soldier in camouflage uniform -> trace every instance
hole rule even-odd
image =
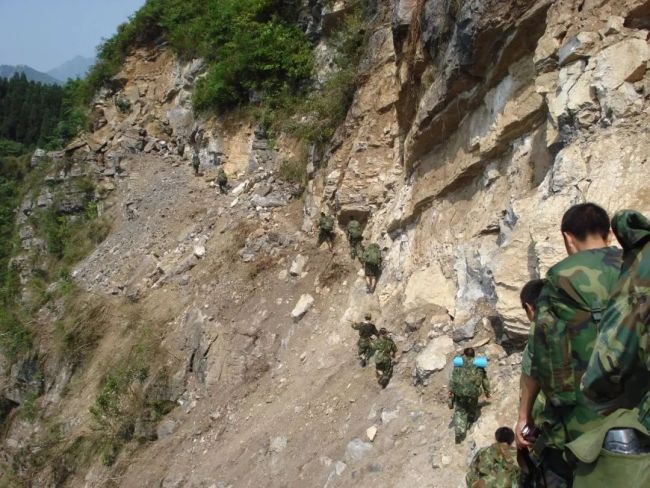
[[[461,442],[465,439],[467,430],[471,424],[478,419],[479,412],[478,401],[482,391],[483,391],[488,399],[490,396],[490,386],[486,371],[482,368],[478,367],[474,364],[475,352],[473,348],[469,347],[463,351],[462,362],[461,366],[455,366],[452,373],[449,389],[450,401],[454,409],[453,422],[455,430],[455,441],[457,444]]]
[[[347,224],[346,231],[350,248],[350,255],[352,259],[362,256],[364,250],[362,244],[363,238],[361,224],[357,220],[353,219]]]
[[[227,193],[228,185],[228,180],[227,176],[223,167],[220,167],[217,174],[216,181],[220,191],[223,194]]]
[[[532,441],[523,437],[522,428],[533,425],[532,406],[541,388],[547,400],[541,434],[534,444],[534,455],[540,460],[546,486],[553,487],[572,486],[573,470],[563,457],[565,444],[590,429],[599,417],[587,404],[578,386],[593,348],[602,311],[616,283],[621,263],[621,251],[608,246],[609,220],[606,212],[597,205],[588,203],[573,206],[564,215],[561,228],[569,256],[550,269],[539,299],[527,346],[530,357],[530,374],[522,370],[519,415],[516,432],[518,446],[532,448]]]
[[[650,430],[650,383],[648,379],[650,369],[650,221],[638,212],[626,210],[616,214],[612,220],[612,227],[617,238],[624,250],[624,262],[619,281],[609,303],[600,326],[600,333],[586,372],[582,379],[583,393],[595,402],[597,408],[604,413],[609,413],[618,408],[626,408],[639,407],[639,421]],[[634,392],[645,396],[640,399],[629,397]],[[641,385],[641,391],[637,390],[637,385]]]
[[[379,385],[384,388],[388,385],[393,373],[393,361],[397,351],[397,348],[393,340],[389,337],[388,332],[384,327],[379,332],[378,338],[371,343],[371,347],[376,351],[375,359],[376,373]]]
[[[519,470],[516,459],[516,451],[511,447],[515,437],[513,430],[507,427],[501,427],[495,431],[496,442],[490,446],[480,449],[471,462],[466,478],[467,488],[514,488],[518,487]]]
[[[650,221],[638,212],[626,210],[616,214],[612,220],[612,228],[624,251],[624,260],[619,280],[603,315],[598,338],[581,383],[584,395],[591,400],[590,406],[607,417],[598,425],[568,446],[578,460],[574,486],[593,488],[615,486],[650,486],[650,328]]]
[[[324,212],[321,212],[318,227],[319,231],[318,240],[318,247],[324,242],[326,242],[330,251],[334,250],[333,249],[334,231],[334,218]]]
[[[358,347],[358,355],[361,367],[365,367],[367,363],[374,351],[371,344],[373,336],[377,337],[379,333],[375,325],[371,321],[371,314],[366,313],[363,322],[353,323],[351,327],[359,332],[359,338],[357,343]]]
[[[192,159],[192,166],[194,171],[194,175],[197,176],[199,175],[200,161],[199,155],[198,152],[194,152]]]

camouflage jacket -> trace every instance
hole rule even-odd
[[[352,324],[352,328],[358,331],[361,338],[367,339],[374,335],[378,337],[378,331],[376,327],[372,322],[360,322]]]
[[[466,480],[468,488],[514,488],[518,487],[519,469],[516,458],[516,451],[504,443],[495,443],[490,446],[480,449],[472,461],[470,465]]]
[[[217,178],[216,179],[218,184],[226,184],[228,180],[227,176],[223,168],[220,168],[217,174]]]
[[[376,353],[376,359],[378,360],[382,359],[384,360],[388,359],[392,357],[397,353],[397,349],[396,345],[392,339],[388,337],[384,338],[381,338],[373,341],[372,344],[373,349],[375,349]]]
[[[603,317],[600,333],[586,372],[582,379],[582,387],[585,395],[596,403],[603,412],[639,406],[639,420],[650,429],[650,379],[650,285],[650,221],[637,212],[626,210],[616,214],[612,220],[612,228],[624,251],[624,261],[619,279]]]
[[[585,370],[595,342],[602,312],[617,281],[621,263],[621,250],[611,247],[578,252],[564,259],[549,270],[546,282],[537,303],[535,320],[529,335],[528,350],[531,359],[530,376],[539,381],[547,402],[542,430],[544,444],[561,449],[567,440],[575,438],[590,427],[590,423],[598,419],[598,415],[589,407],[579,388],[580,380]]]
[[[486,371],[484,369],[477,367],[473,364],[473,358],[463,356],[463,365],[453,369],[449,388],[451,392],[458,396],[475,397],[480,396],[482,389],[488,396],[490,393],[490,386]]]

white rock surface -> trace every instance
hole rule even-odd
[[[300,254],[298,254],[294,259],[289,270],[289,274],[295,277],[300,276],[303,272],[308,260],[307,257]]]
[[[419,378],[425,379],[435,372],[444,369],[448,361],[447,356],[454,351],[454,343],[451,337],[445,336],[441,336],[431,340],[425,349],[416,356],[416,373]]]
[[[315,300],[310,294],[303,294],[295,306],[291,313],[291,317],[296,321],[301,319],[313,305]]]

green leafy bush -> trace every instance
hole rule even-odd
[[[278,93],[257,115],[271,132],[288,132],[309,143],[321,145],[330,140],[337,128],[343,121],[351,104],[360,79],[360,62],[366,46],[368,34],[364,26],[368,9],[368,0],[358,0],[351,3],[351,7],[341,27],[334,33],[330,42],[336,53],[335,60],[335,68],[322,85],[305,94],[296,95],[286,91]]]
[[[248,101],[253,92],[263,97],[270,97],[285,89],[295,93],[310,78],[313,67],[313,56],[311,43],[295,24],[297,17],[297,6],[282,0],[150,0],[126,23],[119,27],[117,33],[98,48],[98,61],[87,77],[86,101],[118,72],[130,49],[165,39],[176,53],[185,58],[202,57],[208,62],[207,76],[200,80],[195,89],[194,106],[201,111],[228,109]]]

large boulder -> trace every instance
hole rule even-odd
[[[446,365],[448,361],[447,356],[454,352],[454,342],[449,336],[441,336],[432,340],[422,352],[420,352],[416,358],[415,376],[417,382],[422,382],[429,378],[434,373],[443,369]]]

